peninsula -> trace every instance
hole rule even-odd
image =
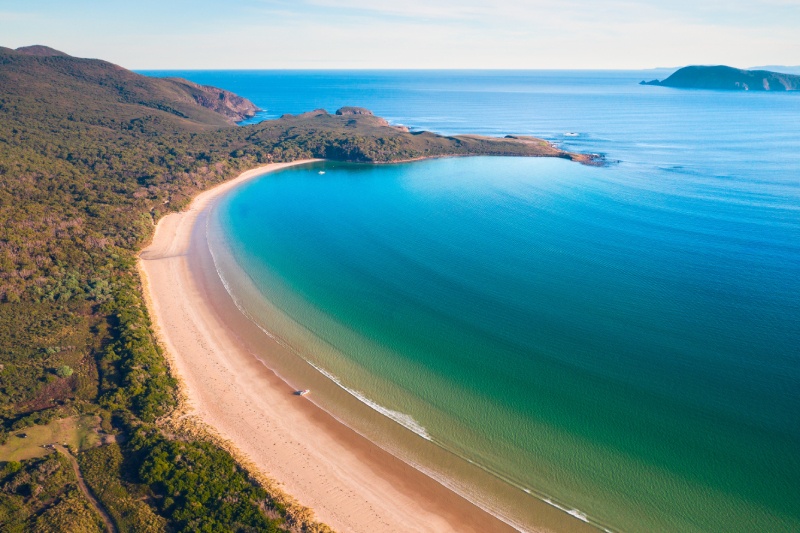
[[[788,74],[763,70],[748,70],[738,69],[726,66],[688,66],[678,70],[667,78],[663,80],[642,81],[640,84],[675,88],[724,90],[739,91],[789,91],[800,90],[800,75]]]
[[[331,473],[323,490],[314,490],[315,477],[287,477],[303,499],[298,503],[249,462],[230,441],[241,443],[212,417],[198,417],[217,388],[205,388],[203,379],[213,377],[213,360],[193,375],[187,372],[169,321],[183,316],[157,304],[149,310],[136,258],[148,243],[184,243],[190,227],[171,227],[176,220],[191,220],[198,208],[177,219],[199,193],[257,168],[315,158],[368,163],[387,163],[433,157],[480,155],[555,157],[596,165],[596,157],[562,151],[541,139],[526,137],[447,136],[395,127],[362,108],[343,108],[333,114],[320,110],[246,126],[234,125],[258,111],[251,102],[227,91],[182,80],[147,78],[105,61],[76,58],[42,45],[17,49],[0,48],[0,339],[0,529],[103,531],[109,519],[118,531],[206,530],[213,531],[327,531],[303,504],[325,508],[324,518],[344,529],[386,530],[402,524],[406,530],[499,530],[506,525],[441,485],[346,432],[336,421],[308,405],[283,412],[273,404],[268,418],[254,416],[253,424],[284,424],[297,419],[298,428],[320,422],[334,450],[348,444],[347,461],[310,445],[292,459],[271,455],[272,464]],[[275,399],[285,387],[262,366],[257,378],[276,387]],[[147,274],[162,281],[187,271],[165,266],[167,274]],[[223,330],[199,332],[220,339],[231,336]],[[379,502],[367,496],[366,491],[392,496]],[[149,313],[152,309],[162,330],[157,336]],[[69,452],[55,453],[53,445],[67,442]],[[247,458],[263,457],[264,450],[249,449]],[[272,453],[293,453],[286,442]],[[184,288],[196,287],[191,279],[179,276]],[[227,369],[240,377],[254,369]],[[342,500],[357,502],[353,508],[341,505]]]

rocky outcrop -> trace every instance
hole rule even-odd
[[[238,122],[254,116],[259,109],[250,101],[229,91],[210,86],[200,85],[184,79],[178,78],[167,78],[167,80],[180,86],[186,90],[196,103],[205,108],[212,110]]]
[[[335,114],[340,116],[357,115],[368,115],[372,116],[373,114],[371,111],[365,108],[359,107],[346,106],[336,110]]]
[[[641,81],[641,85],[652,85],[677,88],[746,91],[783,91],[800,90],[800,76],[761,70],[745,70],[724,66],[688,66],[680,69],[664,80]]]
[[[340,116],[358,117],[365,116],[374,117],[376,125],[383,126],[387,126],[390,124],[385,119],[375,116],[372,111],[361,107],[346,106],[339,109],[335,112],[335,115]]]
[[[297,115],[287,114],[282,115],[280,118],[311,118],[321,116],[329,116],[329,113],[324,109],[317,109],[311,111],[305,112]]]

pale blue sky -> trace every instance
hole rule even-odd
[[[245,0],[139,0],[128,2],[105,2],[85,0],[0,0],[0,45],[14,47],[42,43],[81,57],[101,57],[131,69],[276,68],[645,68],[691,64],[726,64],[743,67],[766,64],[800,65],[800,0],[612,0],[608,1],[572,0]]]

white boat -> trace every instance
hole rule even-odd
[[[573,132],[568,132],[564,133],[564,136],[572,137],[576,137],[579,136],[579,133]]]
[[[325,171],[319,171],[318,174],[320,175],[324,175],[325,173]]]
[[[310,389],[304,389],[302,390],[298,390],[294,393],[299,396],[304,396],[310,393],[311,392]]]

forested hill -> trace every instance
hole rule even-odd
[[[745,70],[724,66],[688,66],[680,69],[664,80],[641,81],[641,84],[678,88],[750,91],[791,91],[800,90],[800,75],[787,74],[762,70]]]
[[[204,87],[185,80],[152,78],[140,75],[102,60],[76,58],[47,47],[37,45],[13,50],[0,46],[0,95],[31,95],[46,101],[53,111],[57,108],[62,111],[83,116],[100,113],[108,113],[118,118],[137,116],[141,111],[140,107],[147,107],[165,116],[182,119],[180,126],[221,126],[253,116],[258,109],[251,102],[232,93],[211,87]]]
[[[560,157],[591,163],[591,157],[567,153],[535,138],[492,139],[470,136],[447,137],[430,133],[410,133],[358,108],[343,108],[335,115],[321,110],[238,128],[233,122],[255,111],[255,106],[231,93],[181,80],[147,78],[105,61],[75,58],[40,45],[16,50],[0,47],[0,531],[101,531],[102,521],[79,490],[69,462],[40,446],[55,439],[71,442],[87,483],[120,531],[324,531],[310,520],[308,512],[275,490],[264,491],[223,450],[165,422],[177,403],[175,382],[154,339],[135,266],[136,256],[162,214],[183,208],[197,192],[260,164],[310,157],[366,162],[386,162],[435,156],[483,154]]]

